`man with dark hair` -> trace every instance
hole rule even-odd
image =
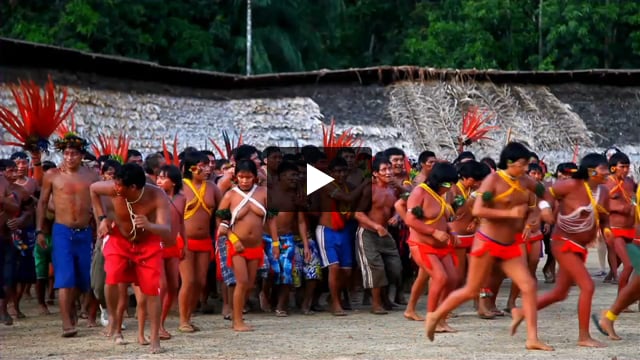
[[[157,175],[158,175],[161,167],[165,165],[166,162],[164,156],[158,153],[154,153],[146,157],[144,164],[144,169],[147,176],[147,182],[150,184],[156,184],[157,179]]]
[[[77,333],[76,327],[77,318],[74,304],[79,292],[86,292],[90,290],[90,275],[93,240],[93,231],[91,227],[91,205],[89,191],[90,185],[98,180],[98,174],[92,170],[81,166],[83,157],[86,151],[87,143],[84,139],[74,135],[69,135],[55,142],[55,148],[62,153],[63,161],[61,168],[51,169],[44,175],[41,193],[36,210],[36,233],[38,247],[47,248],[45,229],[45,224],[50,198],[55,209],[64,209],[55,212],[52,230],[52,257],[55,274],[55,280],[54,287],[59,289],[60,312],[63,324],[63,337],[74,337]]]
[[[388,314],[384,307],[390,305],[387,289],[388,284],[397,284],[402,272],[402,266],[396,243],[389,233],[387,227],[389,221],[394,214],[394,206],[397,196],[394,190],[389,184],[392,180],[391,169],[391,164],[387,158],[377,156],[372,165],[373,173],[376,181],[372,188],[372,206],[369,212],[356,212],[355,217],[359,224],[356,234],[356,247],[357,259],[361,269],[364,287],[372,291],[372,306],[371,313],[376,314]]]
[[[169,200],[164,191],[156,186],[147,183],[144,171],[140,165],[129,163],[122,166],[111,181],[103,181],[93,184],[90,189],[91,201],[98,226],[98,237],[109,236],[105,240],[104,250],[106,279],[106,295],[109,313],[113,314],[114,322],[110,323],[111,329],[115,334],[115,343],[125,344],[121,331],[122,313],[115,310],[118,304],[118,284],[134,283],[140,286],[143,302],[147,303],[151,326],[151,353],[161,352],[159,334],[161,310],[160,305],[160,285],[162,273],[162,246],[172,246],[176,241],[171,236],[171,217]],[[115,219],[111,220],[107,218],[101,196],[111,199]]]
[[[19,203],[17,197],[9,191],[10,184],[3,175],[10,160],[2,159],[0,162],[0,245],[0,321],[7,325],[13,325],[13,318],[7,313],[4,287],[5,271],[5,254],[10,251],[12,246],[8,240],[9,236],[9,231],[5,224],[12,217],[19,211]]]
[[[141,166],[143,165],[143,157],[140,151],[133,149],[129,149],[127,153],[127,162],[129,163],[133,163],[137,164]]]

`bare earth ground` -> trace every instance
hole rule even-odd
[[[125,319],[128,329],[124,331],[125,338],[130,344],[119,347],[102,336],[103,327],[90,329],[81,327],[78,338],[62,339],[60,321],[57,315],[37,316],[38,311],[34,300],[27,300],[23,309],[28,318],[16,321],[13,327],[0,325],[0,359],[110,359],[133,358],[214,359],[515,359],[523,358],[548,359],[640,359],[640,331],[638,326],[640,313],[623,313],[617,323],[617,331],[625,340],[616,342],[606,340],[592,325],[592,335],[610,345],[604,349],[589,349],[576,347],[577,331],[576,307],[578,290],[573,289],[568,299],[563,303],[552,306],[539,314],[540,337],[556,348],[555,353],[532,352],[524,349],[525,326],[513,338],[508,335],[509,317],[481,321],[475,314],[469,302],[456,311],[460,315],[449,323],[461,332],[454,334],[437,335],[433,344],[425,340],[423,322],[410,322],[404,319],[401,309],[385,316],[370,315],[365,307],[351,313],[348,317],[336,318],[324,312],[307,317],[296,313],[287,318],[277,318],[270,314],[252,313],[246,315],[247,322],[256,327],[256,332],[238,334],[230,330],[230,321],[224,321],[220,315],[198,315],[194,321],[203,331],[192,334],[177,334],[177,316],[170,316],[167,326],[175,337],[162,343],[166,352],[159,355],[148,355],[148,348],[136,344],[135,318]],[[616,286],[602,283],[602,278],[595,278],[597,286],[593,310],[598,313],[612,303],[616,293]],[[593,248],[587,262],[592,273],[597,270],[597,253]],[[508,281],[501,290],[498,305],[503,307],[508,293]],[[546,291],[551,286],[539,281],[540,291]],[[419,308],[424,310],[426,297],[422,297]],[[57,307],[53,306],[52,310],[57,313]],[[81,320],[82,327],[87,320]]]

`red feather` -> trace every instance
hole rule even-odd
[[[162,142],[163,153],[165,160],[168,165],[173,165],[179,167],[180,167],[179,163],[179,159],[177,133],[174,137],[174,139],[172,152],[171,156],[170,154],[165,141],[163,137]]]
[[[56,128],[56,133],[60,138],[64,138],[66,135],[71,134],[77,134],[77,129],[75,119],[73,112],[71,113],[70,114],[71,120],[69,124],[68,125],[66,121],[61,122],[57,129]]]
[[[486,136],[489,132],[498,128],[499,127],[486,125],[488,122],[494,118],[494,116],[486,111],[482,110],[475,106],[471,106],[463,117],[461,133],[458,139],[459,141],[460,151],[462,151],[464,147],[481,140],[494,140]]]
[[[117,138],[111,135],[99,134],[93,144],[91,145],[94,155],[98,158],[102,156],[111,156],[123,163],[127,162],[130,139],[125,135],[121,133]]]
[[[347,147],[356,148],[356,153],[359,153],[359,148],[363,146],[363,141],[353,134],[351,129],[344,130],[337,138],[335,134],[335,118],[332,118],[328,130],[323,123],[322,125],[323,137],[323,147],[329,161],[336,157],[340,147]]]
[[[61,88],[58,94],[50,76],[41,93],[41,87],[32,81],[24,81],[20,80],[18,85],[9,85],[17,107],[17,114],[4,106],[0,106],[0,124],[18,141],[14,142],[5,142],[5,144],[20,146],[29,151],[47,151],[49,138],[67,117],[75,106],[75,101],[65,107],[67,100],[67,88]],[[57,103],[60,96],[60,104]]]

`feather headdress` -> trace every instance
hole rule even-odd
[[[232,154],[232,150],[238,147],[243,144],[243,137],[242,133],[240,133],[236,142],[235,147],[233,144],[230,137],[226,131],[222,131],[222,135],[225,147],[226,153],[213,139],[209,138],[209,139],[212,144],[216,149],[220,155],[220,159],[230,159]]]
[[[177,133],[174,137],[173,148],[173,153],[170,153],[168,149],[164,138],[163,137],[162,142],[163,154],[167,165],[174,165],[178,167],[180,167],[179,163],[178,142],[177,137]]]
[[[75,101],[67,106],[67,88],[60,88],[61,97],[58,93],[50,76],[42,94],[41,89],[34,81],[19,81],[18,85],[10,85],[10,90],[15,101],[18,112],[16,114],[6,107],[0,105],[0,123],[18,142],[7,142],[3,144],[19,146],[29,152],[48,151],[50,137],[71,112],[75,105]],[[58,105],[58,97],[60,97],[60,101]]]
[[[72,111],[70,114],[70,122],[64,121],[61,122],[58,127],[57,127],[55,132],[58,137],[63,138],[69,134],[76,134],[77,136],[77,128],[74,115]]]
[[[324,151],[330,161],[337,156],[339,149],[346,147],[355,148],[357,154],[359,149],[363,145],[363,140],[358,139],[356,135],[352,133],[352,129],[346,129],[337,137],[335,133],[335,118],[331,118],[331,124],[327,127],[322,123],[323,139],[323,143]]]
[[[122,133],[116,137],[112,135],[99,134],[95,142],[91,145],[94,155],[98,158],[102,156],[109,156],[113,159],[123,164],[127,162],[130,139]]]
[[[464,151],[464,147],[481,140],[494,140],[487,136],[488,133],[493,130],[498,129],[498,127],[486,125],[488,122],[494,118],[494,115],[485,110],[480,110],[477,106],[473,106],[468,109],[463,118],[461,132],[458,138],[458,152],[460,153]]]

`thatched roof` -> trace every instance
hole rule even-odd
[[[334,70],[321,70],[305,72],[247,76],[166,66],[155,63],[116,56],[105,55],[0,37],[0,66],[68,71],[134,80],[157,82],[169,85],[186,86],[194,88],[223,89],[239,89],[307,84],[374,84],[387,85],[398,81],[413,80],[439,80],[488,81],[496,84],[513,83],[546,84],[569,83],[582,83],[623,86],[640,85],[640,70],[621,70],[599,69],[545,72],[534,71],[468,70],[445,69],[411,66],[382,66],[352,69]],[[3,76],[0,72],[0,83]]]
[[[445,82],[439,81],[427,82],[400,82],[391,86],[388,111],[395,125],[404,129],[404,134],[413,137],[414,143],[419,145],[421,151],[428,149],[448,158],[454,158],[457,154],[457,138],[460,134],[462,120],[469,107],[476,106],[487,110],[493,117],[491,124],[499,127],[489,135],[493,140],[485,140],[471,146],[470,150],[482,154],[496,156],[505,143],[509,134],[511,140],[523,142],[536,151],[570,151],[577,145],[588,147],[594,146],[590,133],[581,118],[566,105],[557,99],[546,87],[535,85],[498,85],[488,82],[456,81]]]

